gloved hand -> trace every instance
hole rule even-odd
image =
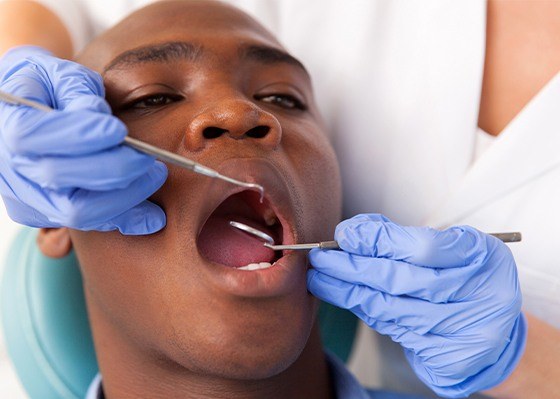
[[[371,327],[402,345],[407,359],[418,377],[438,395],[452,398],[465,397],[472,393],[495,386],[507,378],[515,367],[523,352],[526,339],[526,321],[521,312],[521,294],[514,260],[508,247],[496,238],[466,226],[454,227],[442,231],[421,227],[405,227],[397,225],[381,215],[367,214],[343,221],[337,226],[335,237],[343,251],[312,250],[308,256],[314,269],[308,270],[308,289],[315,296],[339,307],[349,309]]]
[[[9,51],[0,61],[0,90],[45,104],[57,110],[53,112],[43,112],[24,106],[14,106],[0,102],[0,191],[10,217],[17,222],[34,227],[68,227],[76,229],[105,231],[118,229],[124,234],[148,234],[159,230],[165,226],[165,215],[161,208],[146,199],[163,184],[167,176],[166,166],[152,157],[120,145],[127,133],[125,125],[112,115],[110,108],[104,99],[104,87],[100,75],[78,64],[54,57],[47,51],[37,47],[23,46]]]

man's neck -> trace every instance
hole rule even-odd
[[[137,354],[130,350],[129,344],[106,338],[100,339],[94,335],[100,368],[103,379],[103,388],[106,399],[120,399],[144,397],[157,398],[179,397],[186,398],[207,398],[248,399],[259,398],[278,399],[290,398],[335,399],[334,389],[320,339],[317,325],[312,331],[306,346],[297,360],[281,373],[265,379],[255,380],[242,380],[222,378],[193,372],[177,365],[170,366],[170,363],[143,359],[139,359]]]

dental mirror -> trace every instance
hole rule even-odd
[[[265,247],[267,243],[271,246],[274,246],[274,239],[267,234],[259,230],[245,224],[239,222],[233,221],[229,221],[230,226],[231,226],[265,241]]]
[[[242,223],[233,221],[230,221],[229,224],[233,227],[243,231],[265,241],[264,246],[271,249],[275,251],[282,250],[309,250],[314,248],[327,249],[339,249],[338,243],[335,241],[327,241],[315,243],[303,244],[281,245],[275,245],[274,239],[267,234],[259,230]]]

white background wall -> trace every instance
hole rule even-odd
[[[16,377],[7,355],[1,328],[0,330],[0,398],[5,399],[20,399],[27,398]],[[11,221],[8,216],[0,199],[0,276],[3,270],[4,262],[10,244],[19,230],[20,226]]]

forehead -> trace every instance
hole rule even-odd
[[[199,49],[205,49],[207,53],[222,53],[239,54],[241,48],[252,45],[272,47],[282,49],[281,45],[267,30],[246,14],[235,8],[216,1],[163,1],[157,2],[134,13],[90,43],[77,60],[95,70],[102,72],[120,56],[132,50],[153,46],[159,43],[187,42],[193,45],[193,56]]]

